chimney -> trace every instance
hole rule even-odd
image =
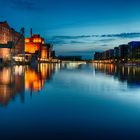
[[[30,30],[30,35],[32,38],[32,27]]]

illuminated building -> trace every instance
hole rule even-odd
[[[41,47],[45,44],[44,39],[45,38],[41,38],[40,35],[36,34],[34,35],[32,34],[32,30],[31,28],[30,34],[30,38],[25,38],[25,53],[27,53],[34,54],[38,52],[38,54],[41,50]]]
[[[9,42],[7,41],[12,41],[12,34],[13,28],[12,30],[6,21],[4,22],[0,22],[0,44],[6,44]]]
[[[40,52],[41,48],[44,43],[44,39],[39,36],[41,35],[35,35],[31,36],[31,38],[25,38],[25,52],[27,53],[34,54],[38,52]]]
[[[12,52],[13,54],[12,46],[12,42],[8,42],[7,44],[0,44],[0,59],[3,60],[9,60],[11,57]]]
[[[9,25],[5,20],[4,22],[0,22],[0,47],[1,45],[0,50],[0,54],[2,54],[4,52],[8,53],[9,52],[10,54],[10,51],[6,51],[8,50],[8,48],[10,49],[12,48],[14,49],[14,53],[15,55],[18,54],[22,54],[24,50],[24,35],[16,31],[12,28]],[[9,42],[12,42],[11,46],[9,47]],[[3,49],[3,48],[7,48],[7,49]]]
[[[55,57],[55,51],[53,51],[53,46],[50,44],[44,44],[41,49],[41,59],[54,59]]]
[[[52,48],[53,48],[51,44],[45,44],[45,42],[44,38],[40,37],[40,35],[36,34],[33,35],[32,33],[32,29],[31,28],[30,34],[30,38],[25,38],[25,53],[28,54],[37,54],[39,58],[44,59],[48,59],[53,58],[52,53]]]

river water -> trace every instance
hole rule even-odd
[[[2,140],[9,139],[46,139],[50,140],[54,139],[65,140],[96,140],[100,139],[104,140],[133,139],[131,140],[140,139],[140,71],[140,67],[135,67],[117,66],[110,64],[88,64],[84,65],[76,63],[71,63],[67,64],[42,64],[32,68],[28,66],[22,66],[6,67],[0,68],[0,136]]]

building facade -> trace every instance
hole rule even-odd
[[[129,49],[130,47],[129,52],[129,58],[134,59],[140,59],[140,41],[133,41],[128,43],[129,45]]]
[[[39,53],[41,50],[41,48],[44,44],[44,39],[39,36],[41,35],[36,34],[34,35],[29,38],[25,38],[25,53],[36,54],[34,53]]]
[[[55,54],[51,52],[53,52],[53,46],[50,44],[45,44],[45,42],[44,38],[40,37],[40,35],[38,34],[34,34],[33,36],[32,32],[32,28],[30,32],[30,36],[29,38],[25,38],[25,52],[26,54],[30,54],[32,55],[36,54],[36,56],[42,60],[53,59],[53,56],[51,55]]]
[[[22,54],[24,50],[24,34],[20,33],[16,31],[12,28],[11,28],[7,22],[5,20],[4,22],[0,22],[0,43],[1,45],[5,44],[9,44],[7,43],[12,42],[13,46],[12,47],[14,50],[15,55],[18,54]],[[1,48],[0,51],[2,50]]]
[[[127,61],[129,53],[129,45],[125,44],[121,45],[119,47],[119,59],[124,60],[122,61]]]
[[[114,48],[114,49],[107,50],[102,52],[95,52],[94,56],[94,60],[112,60],[113,62],[126,63],[132,63],[134,62],[140,64],[140,41],[134,41],[130,42],[128,44],[124,44],[120,45],[119,46]]]

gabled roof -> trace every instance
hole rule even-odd
[[[0,26],[1,24],[2,26],[10,29],[10,27],[7,21],[3,21],[5,22],[0,22]]]

